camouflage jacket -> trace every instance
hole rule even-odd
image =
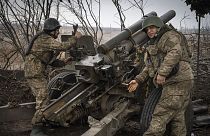
[[[170,29],[166,30],[168,31],[164,31],[162,35],[158,38],[156,40],[155,44],[149,45],[146,48],[146,52],[144,58],[145,66],[142,72],[138,75],[135,78],[138,83],[143,82],[150,77],[152,78],[156,78],[157,73],[158,74],[166,77],[166,83],[177,82],[193,79],[193,75],[190,63],[190,60],[188,52],[187,52],[185,47],[187,46],[183,39],[182,35],[178,32],[174,30]],[[172,70],[178,63],[178,72],[175,74],[169,77],[170,74]]]
[[[49,35],[43,33],[34,41],[33,46],[29,54],[25,58],[25,68],[24,66],[25,76],[27,78],[42,77],[46,78],[47,74],[46,69],[48,64],[51,62],[55,55],[58,55],[60,51],[64,51],[70,48],[71,48],[72,45],[76,43],[76,38],[74,37],[70,38],[68,42],[62,43],[61,43],[57,41]]]

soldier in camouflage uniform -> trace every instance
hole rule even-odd
[[[142,28],[147,34],[150,39],[146,48],[145,58],[144,59],[145,63],[145,67],[141,73],[133,80],[129,84],[128,90],[131,92],[135,91],[138,85],[139,85],[150,78],[157,87],[162,87],[162,94],[155,108],[150,125],[148,129],[144,134],[144,136],[162,136],[166,129],[166,125],[171,121],[171,135],[176,136],[186,136],[185,114],[186,108],[191,98],[190,97],[191,91],[193,84],[193,75],[192,70],[190,64],[190,54],[186,39],[184,35],[172,28],[167,25],[165,25],[159,17],[149,17],[143,22],[143,26]]]
[[[24,67],[25,72],[25,76],[34,96],[35,96],[36,100],[36,111],[32,120],[32,125],[42,122],[43,117],[42,114],[42,109],[48,104],[49,100],[49,98],[47,90],[47,80],[48,74],[46,70],[47,66],[53,64],[53,60],[54,56],[58,55],[60,51],[64,51],[69,49],[76,44],[76,40],[81,37],[81,33],[77,32],[75,36],[72,37],[69,41],[65,43],[61,43],[55,40],[58,36],[59,34],[59,30],[61,26],[59,22],[56,19],[52,18],[48,18],[44,23],[44,27],[42,32],[37,34],[32,40],[27,49],[26,48],[25,69]],[[64,61],[60,61],[59,65],[64,66],[67,61],[68,60]]]

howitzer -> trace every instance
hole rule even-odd
[[[77,75],[78,83],[74,86],[68,90],[60,97],[55,101],[45,108],[43,112],[45,119],[54,122],[64,125],[67,123],[71,123],[78,119],[89,115],[103,120],[101,117],[107,117],[103,115],[111,114],[111,111],[120,105],[125,109],[115,117],[119,117],[119,115],[124,115],[121,113],[127,113],[122,118],[126,118],[128,114],[139,111],[141,109],[129,110],[125,110],[131,106],[130,99],[134,98],[134,94],[127,92],[127,86],[125,86],[121,83],[128,83],[139,71],[135,67],[133,61],[135,57],[135,49],[127,51],[126,48],[122,48],[121,44],[126,42],[135,36],[142,36],[145,38],[139,37],[141,39],[135,44],[140,44],[144,42],[147,37],[145,37],[145,32],[141,31],[141,24],[144,19],[142,19],[139,24],[131,25],[140,28],[135,30],[131,36],[126,29],[121,33],[115,37],[104,44],[98,47],[98,54],[90,56],[86,56],[75,64],[75,69],[79,71],[79,74]],[[165,23],[171,19],[175,16],[175,11],[170,11],[160,17]],[[122,38],[121,41],[118,41],[114,38],[120,38],[118,37]],[[96,110],[99,115],[92,115],[92,113],[96,113]],[[117,130],[114,128],[112,133]]]
[[[116,60],[116,64],[108,62],[108,57],[110,56],[98,53],[97,54],[87,55],[83,55],[83,58],[80,58],[80,61],[75,64],[75,69],[79,71],[79,75],[77,75],[78,83],[70,89],[63,94],[62,96],[52,103],[47,107],[45,109],[43,113],[45,117],[45,119],[50,121],[57,122],[63,125],[67,122],[62,119],[63,117],[71,122],[77,119],[90,113],[94,108],[98,109],[98,105],[100,105],[102,97],[112,90],[120,90],[118,85],[120,85],[122,79],[121,78],[126,71],[130,72],[128,67],[122,66]],[[131,35],[126,28],[124,31],[114,38],[121,38],[118,43],[123,40],[127,40]],[[141,24],[145,17],[142,18],[142,19],[130,27],[128,28],[134,33],[140,29],[141,29]],[[115,45],[112,39],[106,43],[110,45]],[[156,12],[152,12],[146,16],[156,15]],[[69,114],[69,112],[79,111],[79,113],[73,113]],[[129,94],[124,91],[127,97]],[[115,73],[117,68],[118,69],[118,73]],[[124,71],[120,72],[119,71],[124,69]],[[74,108],[79,109],[81,110],[75,110]],[[117,87],[119,89],[113,89]],[[76,114],[78,116],[72,116]],[[64,38],[66,37],[61,37]],[[85,47],[87,46],[82,46]]]
[[[76,71],[73,73],[66,73],[59,77],[59,83],[56,83],[58,80],[51,82],[59,87],[49,88],[62,92],[61,96],[60,96],[48,105],[43,111],[43,115],[46,122],[57,125],[68,126],[75,121],[82,118],[86,118],[87,116],[91,116],[97,119],[96,128],[94,124],[87,132],[83,134],[84,136],[95,135],[112,135],[123,126],[126,120],[133,114],[139,114],[140,108],[137,104],[131,101],[136,98],[135,93],[128,93],[126,85],[121,83],[128,83],[135,75],[139,73],[138,68],[134,63],[135,55],[136,51],[134,47],[136,44],[141,45],[147,41],[148,39],[145,33],[141,29],[141,25],[146,16],[156,16],[156,12],[151,12],[129,28],[124,30],[119,34],[102,45],[98,47],[96,52],[93,43],[88,45],[92,47],[87,47],[84,42],[80,44],[79,48],[88,49],[89,51],[81,56],[76,63],[75,66]],[[170,11],[160,17],[165,24],[167,22],[175,16],[175,11]],[[157,90],[155,95],[160,96],[160,90]],[[69,85],[69,80],[74,80],[73,84]],[[63,38],[68,37],[69,36],[64,36]],[[76,53],[77,58],[78,53]]]

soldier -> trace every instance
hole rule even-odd
[[[142,28],[147,34],[150,39],[146,48],[145,56],[144,60],[145,62],[145,67],[141,73],[135,77],[135,79],[130,82],[128,89],[130,93],[136,90],[137,86],[142,84],[145,80],[152,81],[156,87],[162,87],[162,93],[160,98],[154,110],[150,124],[149,128],[144,134],[144,136],[161,136],[165,133],[167,123],[171,122],[171,135],[175,136],[186,136],[185,114],[186,108],[190,100],[190,95],[193,84],[193,75],[192,70],[190,64],[190,57],[191,57],[185,36],[168,25],[165,25],[159,17],[153,17],[155,16],[146,18],[142,25]],[[147,80],[151,78],[153,80]]]
[[[64,51],[70,49],[71,47],[76,45],[77,38],[81,38],[81,33],[77,32],[76,33],[73,37],[68,40],[70,41],[65,43],[61,43],[55,40],[58,36],[59,34],[59,30],[61,26],[59,22],[55,19],[53,18],[49,18],[45,20],[44,25],[43,31],[34,36],[31,42],[26,50],[25,65],[24,72],[25,70],[25,76],[34,96],[35,96],[36,100],[36,111],[33,118],[32,119],[32,123],[33,127],[31,135],[34,135],[35,133],[42,133],[40,135],[45,135],[41,132],[39,132],[37,129],[40,123],[43,121],[42,110],[48,104],[49,100],[49,98],[47,90],[47,82],[48,74],[46,70],[48,65],[54,65],[55,63],[53,61],[54,56],[58,55],[60,51]],[[64,66],[65,64],[68,60],[64,60],[66,61],[61,61],[57,64]]]

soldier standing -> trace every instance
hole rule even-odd
[[[76,33],[73,37],[69,39],[69,41],[64,44],[59,42],[55,40],[58,36],[59,34],[59,30],[61,26],[57,19],[51,18],[45,19],[43,31],[39,33],[32,38],[31,42],[26,50],[25,65],[24,72],[25,70],[25,76],[34,96],[35,96],[36,100],[36,111],[33,118],[32,119],[32,123],[33,127],[31,135],[35,134],[40,133],[39,135],[44,135],[40,130],[39,132],[40,125],[38,124],[42,123],[43,119],[42,111],[46,106],[49,102],[49,98],[47,90],[47,82],[48,74],[46,70],[48,65],[52,65],[54,56],[59,54],[60,51],[64,51],[70,49],[71,47],[76,45],[77,38],[81,38],[81,33],[77,32]],[[64,61],[60,61],[59,65],[64,66],[67,61],[68,60]]]
[[[150,39],[146,48],[145,57],[144,59],[145,63],[145,67],[141,73],[133,80],[129,84],[128,90],[131,92],[135,91],[137,87],[147,79],[153,79],[147,81],[151,81],[158,87],[162,87],[162,93],[160,98],[154,110],[150,124],[149,128],[144,134],[144,136],[162,136],[166,130],[166,126],[171,120],[171,135],[175,136],[186,136],[185,114],[186,108],[189,103],[190,99],[191,90],[193,86],[193,75],[192,70],[190,64],[190,57],[191,57],[187,43],[186,39],[184,35],[172,28],[167,25],[165,25],[159,17],[153,17],[155,16],[146,18],[142,25],[142,28],[147,34]]]

